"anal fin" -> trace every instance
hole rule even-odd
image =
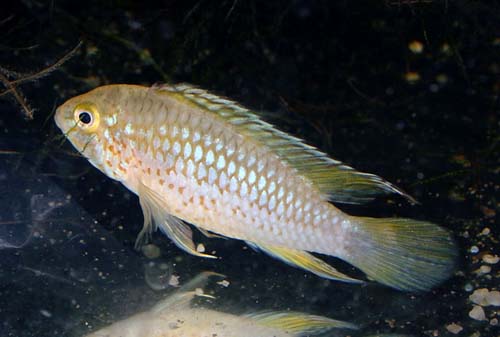
[[[251,247],[256,247],[268,254],[288,264],[305,270],[324,278],[352,283],[363,283],[363,281],[350,277],[338,271],[327,263],[307,252],[299,250],[290,249],[282,246],[278,246],[259,243],[247,242]]]
[[[357,329],[357,326],[348,322],[336,320],[321,316],[295,312],[278,311],[276,312],[266,312],[246,315],[246,317],[252,319],[258,324],[269,327],[275,328],[286,331],[295,336],[301,336],[321,334],[335,328]]]

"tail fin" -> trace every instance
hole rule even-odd
[[[453,240],[447,231],[432,223],[409,219],[391,218],[375,218],[353,217],[352,221],[354,230],[351,235],[350,240],[349,256],[344,259],[359,268],[374,280],[394,288],[407,291],[423,291],[428,290],[447,279],[453,271],[457,254],[457,249]]]

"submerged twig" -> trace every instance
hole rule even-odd
[[[33,119],[34,111],[28,104],[25,98],[17,87],[18,86],[24,83],[34,81],[46,76],[58,68],[68,60],[73,57],[82,44],[81,40],[76,46],[53,64],[37,72],[28,74],[22,74],[0,67],[0,82],[4,85],[5,89],[4,91],[0,92],[0,97],[9,94],[13,95],[15,99],[25,112],[26,119]],[[10,81],[9,77],[14,79]]]

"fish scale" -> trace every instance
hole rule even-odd
[[[291,174],[290,169],[278,160],[268,155],[264,149],[246,147],[242,140],[230,144],[227,140],[234,136],[226,134],[216,126],[208,126],[203,136],[195,130],[196,125],[185,124],[181,127],[174,116],[169,124],[157,125],[149,136],[144,132],[138,131],[134,141],[142,145],[134,153],[134,157],[140,160],[131,175],[143,175],[143,183],[150,188],[155,187],[161,194],[166,196],[171,214],[211,231],[217,232],[222,231],[225,235],[247,240],[256,229],[262,234],[258,241],[266,242],[269,234],[273,234],[273,242],[297,241],[298,236],[294,235],[297,230],[307,232],[308,227],[319,227],[332,218],[331,207],[310,207],[314,203],[320,203],[312,186],[302,179],[287,179]],[[312,250],[312,244],[317,243],[312,237],[310,242],[301,240],[296,243],[299,249]],[[210,120],[203,120],[202,123],[213,124]],[[130,133],[129,138],[134,139],[135,133]],[[245,233],[248,228],[252,233]],[[143,114],[154,114],[143,111]],[[138,121],[138,125],[145,124]]]
[[[362,282],[340,272],[310,253],[318,253],[338,257],[360,269],[373,279],[397,289],[415,291],[429,289],[446,279],[453,272],[456,249],[453,239],[447,231],[432,223],[410,219],[357,217],[346,214],[330,203],[365,203],[382,194],[396,193],[414,202],[411,197],[390,183],[375,175],[358,171],[262,120],[257,114],[230,100],[186,84],[147,87],[131,85],[112,85],[100,87],[69,100],[57,109],[55,117],[56,123],[70,141],[93,165],[137,194],[144,216],[144,225],[136,242],[137,248],[146,241],[157,227],[180,248],[191,254],[211,258],[215,256],[196,251],[189,223],[203,231],[246,241],[249,245],[289,264],[309,271],[322,277],[350,282]]]

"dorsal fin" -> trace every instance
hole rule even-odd
[[[157,90],[180,95],[188,101],[205,110],[212,113],[235,128],[240,133],[265,146],[280,157],[287,164],[297,170],[299,174],[308,180],[322,193],[325,198],[334,202],[347,203],[361,203],[370,201],[379,194],[396,193],[401,195],[414,202],[413,198],[380,177],[375,175],[357,171],[341,162],[331,158],[325,153],[312,146],[306,144],[301,140],[277,129],[272,125],[260,119],[257,114],[226,98],[220,97],[200,88],[187,84],[179,84],[173,85],[163,84],[152,87]]]

